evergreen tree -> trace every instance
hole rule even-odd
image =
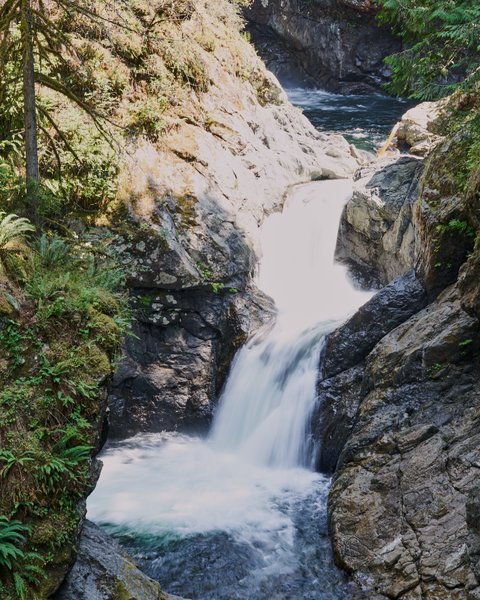
[[[466,88],[472,85],[480,79],[480,4],[478,0],[383,0],[381,18],[394,24],[394,29],[404,40],[405,48],[401,53],[390,56],[386,60],[392,67],[392,82],[387,85],[388,91],[395,94],[417,98],[423,100],[430,100],[446,96],[461,86]]]
[[[6,0],[0,3],[0,101],[4,114],[10,115],[2,125],[8,129],[18,123],[18,107],[23,113],[24,137],[26,161],[26,182],[29,201],[28,214],[32,221],[39,225],[39,216],[36,207],[36,198],[39,182],[37,126],[41,127],[44,134],[54,143],[46,128],[38,122],[38,118],[53,127],[67,148],[75,155],[74,151],[59,129],[46,107],[36,104],[35,83],[40,84],[58,92],[81,107],[88,114],[105,137],[110,138],[102,122],[105,116],[101,114],[75,91],[73,87],[65,84],[65,72],[78,81],[87,81],[90,75],[84,67],[82,58],[70,40],[68,33],[61,25],[62,19],[53,18],[55,11],[63,13],[66,19],[85,17],[104,29],[106,25],[128,28],[124,23],[112,21],[105,23],[105,19],[90,8],[85,0],[54,0],[47,6],[43,0],[33,3],[29,0]],[[18,102],[21,94],[24,103]],[[11,132],[3,131],[4,135]]]

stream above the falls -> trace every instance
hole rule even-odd
[[[392,128],[406,111],[418,104],[418,100],[409,100],[385,96],[339,96],[322,90],[297,88],[286,91],[289,99],[292,104],[302,109],[306,117],[310,120],[317,130],[331,134],[340,134],[360,149],[375,153],[385,142]]]
[[[346,600],[352,597],[352,588],[346,576],[334,566],[327,526],[326,504],[330,480],[312,470],[315,451],[308,425],[315,402],[318,364],[322,338],[372,295],[353,288],[343,267],[332,262],[341,209],[352,193],[351,180],[313,182],[295,187],[286,202],[284,210],[267,218],[262,231],[263,256],[257,285],[274,298],[279,312],[275,324],[264,327],[244,345],[235,358],[207,439],[174,433],[142,434],[120,442],[109,442],[100,457],[104,463],[102,475],[88,502],[88,516],[116,537],[143,571],[160,582],[166,592],[193,599],[216,600],[239,599],[258,600],[277,599]]]

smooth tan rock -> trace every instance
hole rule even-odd
[[[438,117],[445,104],[445,100],[434,102],[424,102],[411,109],[404,114],[396,134],[398,140],[410,146],[410,153],[419,156],[425,156],[431,152],[441,140],[441,137],[433,133],[432,128],[434,122]]]

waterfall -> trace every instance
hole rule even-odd
[[[311,183],[295,187],[281,213],[267,217],[262,234],[263,256],[257,285],[275,299],[279,314],[274,324],[263,328],[236,354],[207,440],[173,433],[143,434],[124,441],[110,444],[103,454],[104,467],[101,478],[88,503],[88,516],[128,544],[145,572],[161,581],[168,592],[195,598],[218,600],[230,598],[263,599],[274,597],[302,598],[310,584],[313,598],[341,599],[326,534],[318,534],[325,526],[328,479],[312,471],[314,449],[310,438],[309,419],[315,403],[318,362],[323,337],[370,296],[351,287],[343,267],[332,262],[341,209],[352,192],[350,180]],[[305,568],[305,555],[316,555],[324,545],[327,553],[321,567]],[[290,591],[293,581],[301,581],[299,596],[278,595],[284,581]]]
[[[348,281],[343,267],[333,262],[339,219],[343,206],[350,196],[352,185],[350,179],[298,186],[289,198],[282,213],[271,216],[265,224],[262,237],[263,257],[260,268],[259,287],[274,298],[280,312],[273,330],[268,326],[251,339],[237,355],[220,401],[211,436],[213,447],[219,451],[234,452],[258,464],[284,468],[311,465],[313,448],[309,438],[309,420],[316,398],[315,388],[321,343],[325,335],[344,320],[346,314],[367,300],[365,293],[355,291]]]

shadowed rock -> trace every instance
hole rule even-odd
[[[327,379],[360,363],[375,346],[385,335],[426,306],[426,296],[425,292],[415,276],[414,270],[410,269],[407,273],[399,277],[381,290],[355,313],[349,320],[326,337],[321,356],[321,369],[322,379]]]

